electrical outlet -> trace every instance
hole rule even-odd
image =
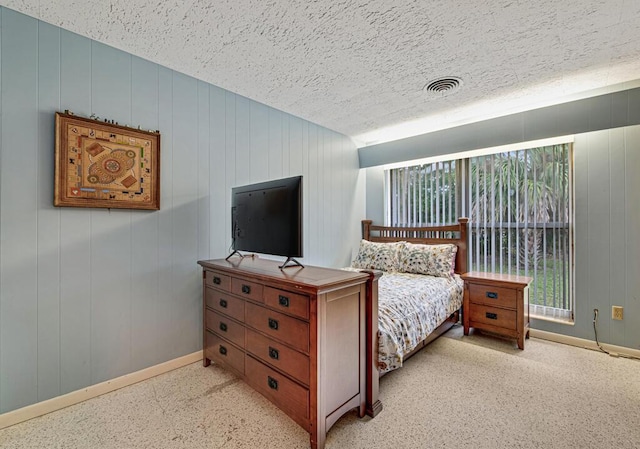
[[[612,319],[615,320],[623,320],[623,307],[621,306],[612,306]]]

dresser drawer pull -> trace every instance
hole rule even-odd
[[[277,390],[278,388],[278,381],[270,376],[268,376],[268,385],[270,389]]]
[[[279,351],[276,349],[272,347],[268,347],[269,357],[275,360],[278,360],[279,358]]]
[[[222,322],[220,322],[219,325],[219,329],[224,332],[228,331],[227,330],[227,324]]]
[[[486,292],[486,297],[493,299],[497,299],[498,297],[498,293],[496,292]]]
[[[274,330],[278,330],[278,328],[279,324],[277,320],[270,318],[268,320],[268,324],[269,328]]]
[[[486,318],[495,320],[495,319],[499,318],[498,317],[497,313],[486,312]]]
[[[251,287],[248,285],[243,284],[241,288],[242,292],[242,293],[246,294],[250,294],[251,290]]]
[[[227,348],[221,345],[219,348],[219,353],[222,355],[226,355],[227,353]]]
[[[289,298],[285,296],[281,295],[279,295],[279,305],[285,307],[289,307]]]
[[[219,277],[213,277],[213,284],[214,284],[218,285],[221,284],[221,278]]]
[[[228,304],[226,300],[224,299],[220,299],[219,301],[219,305],[224,308],[227,308]]]

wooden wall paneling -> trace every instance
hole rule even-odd
[[[175,327],[173,313],[173,269],[174,265],[173,246],[173,219],[176,212],[174,207],[173,164],[174,155],[173,124],[174,107],[173,102],[173,71],[160,66],[158,76],[158,128],[161,134],[161,208],[158,212],[158,272],[157,327],[161,330],[157,336],[162,361],[170,360],[174,351],[174,333],[180,332]]]
[[[206,260],[211,258],[210,247],[211,230],[210,219],[211,215],[210,210],[210,160],[211,156],[210,147],[210,124],[209,85],[201,81],[198,81],[197,99],[198,103],[198,139],[197,143],[198,155],[198,196],[198,241],[197,246],[198,256],[198,260]]]
[[[250,167],[250,179],[254,182],[267,181],[269,173],[267,168],[270,166],[269,159],[269,129],[268,125],[269,121],[269,108],[262,104],[252,101],[250,104],[250,129],[249,134],[250,152],[250,157],[246,164]]]
[[[225,159],[225,174],[226,178],[225,193],[225,205],[224,210],[225,218],[225,230],[224,234],[231,244],[231,218],[230,214],[231,202],[231,197],[230,193],[233,186],[240,185],[236,177],[236,155],[235,151],[236,147],[236,95],[225,90]]]
[[[331,231],[334,221],[334,217],[332,203],[332,195],[333,191],[332,180],[332,163],[331,159],[332,135],[331,131],[324,129],[322,131],[322,143],[321,182],[322,197],[321,206],[323,215],[321,237],[327,244],[322,246],[321,258],[328,261],[332,260],[333,256],[334,242],[331,242]]]
[[[626,196],[625,185],[625,159],[624,128],[607,130],[608,138],[609,157],[610,163],[609,167],[610,189],[610,228],[611,242],[609,250],[609,265],[610,295],[611,305],[623,306],[626,310],[627,303],[625,259],[624,255],[626,250],[627,244],[625,240],[625,228],[626,224],[625,217]],[[625,321],[612,321],[609,338],[609,343],[624,346]],[[611,318],[611,309],[608,309],[608,317]]]
[[[282,135],[283,128],[282,124],[284,113],[278,110],[269,107],[268,124],[268,162],[269,160],[267,175],[269,179],[276,179],[282,177],[282,148],[284,136]]]
[[[279,177],[286,177],[290,175],[290,167],[289,160],[291,149],[290,150],[291,140],[291,122],[292,118],[290,114],[284,113],[282,115],[282,146],[280,152],[280,173]]]
[[[309,122],[305,121],[302,121],[302,136],[301,159],[301,168],[300,173],[304,176],[303,183],[303,253],[305,257],[309,255],[309,214],[309,159],[308,155],[309,149]]]
[[[236,171],[236,185],[244,185],[249,184],[257,180],[252,179],[251,174],[250,131],[250,100],[244,97],[237,95],[236,100],[235,118],[236,116],[235,127],[236,136],[235,145]]]
[[[91,383],[97,383],[123,375],[131,371],[131,312],[132,290],[132,234],[131,229],[132,211],[124,209],[108,209],[94,208],[84,210],[91,215],[91,321],[92,350]],[[93,42],[91,64],[92,102],[92,112],[102,118],[107,118],[123,125],[131,125],[131,55],[97,42]]]
[[[159,268],[159,213],[155,211],[133,211],[131,218],[132,283],[131,288],[131,370],[136,371],[163,362],[157,336],[164,330],[158,324]],[[131,57],[131,125],[146,130],[159,130],[159,66],[141,58]],[[164,134],[160,133],[160,162],[164,149]],[[168,206],[161,201],[160,206],[163,210]],[[161,179],[161,196],[164,189],[162,176]]]
[[[91,385],[91,223],[89,210],[67,207],[60,209],[60,294],[61,390],[63,394]],[[60,69],[60,110],[69,109],[78,115],[87,116],[91,115],[91,64],[91,41],[73,33],[61,30]]]
[[[585,134],[575,137],[574,148],[574,220],[574,277],[575,319],[576,323],[582,323],[585,316],[593,317],[593,307],[589,297],[589,277],[588,262],[590,250],[587,244],[589,235],[589,199],[588,190],[589,180],[588,175],[589,161],[588,154],[589,140]],[[588,331],[585,327],[577,324],[576,335],[582,338],[590,338]],[[584,305],[578,308],[578,304]]]
[[[2,319],[3,297],[1,283],[3,277],[2,266],[3,259],[2,238],[2,217],[3,191],[3,172],[2,168],[3,152],[3,126],[1,121],[0,124],[0,327],[2,324]],[[3,110],[2,91],[2,75],[3,69],[2,58],[0,57],[0,118],[2,115]],[[2,54],[3,38],[2,40],[3,29],[2,25],[3,21],[3,12],[6,8],[0,8],[0,55]],[[0,413],[5,410],[3,407],[3,396],[4,390],[1,380],[0,383]],[[2,369],[2,352],[3,342],[2,333],[0,330],[0,374]]]
[[[226,171],[226,136],[225,91],[215,86],[209,86],[210,126],[210,145],[209,149],[210,155],[210,216],[211,238],[210,254],[212,258],[226,257],[229,252],[230,236],[227,232],[227,227],[230,220],[230,213],[227,207],[227,198],[231,196],[227,188]]]
[[[320,198],[319,194],[318,147],[318,126],[309,122],[308,127],[308,166],[307,179],[305,183],[308,201],[305,203],[308,219],[308,226],[305,231],[307,244],[305,248],[307,259],[311,265],[321,260],[318,256],[318,251],[320,247],[319,236],[319,222],[320,218],[319,203]]]
[[[2,371],[0,378],[0,413],[32,403],[37,399],[37,368],[33,366],[37,356],[37,283],[33,281],[33,267],[37,260],[37,217],[38,187],[37,170],[32,169],[38,165],[38,137],[35,131],[38,127],[37,100],[38,72],[37,48],[38,44],[37,20],[3,9],[2,22],[2,112],[2,144],[0,202],[0,240],[2,244],[0,255],[1,278],[0,284],[0,364]]]
[[[625,188],[625,212],[624,216],[625,228],[624,240],[625,244],[624,259],[626,303],[624,313],[625,333],[623,346],[640,350],[640,338],[637,333],[640,328],[640,278],[638,274],[640,270],[640,237],[637,231],[640,227],[640,179],[638,175],[640,168],[640,126],[624,128],[625,158],[624,170]],[[621,257],[621,254],[616,254],[616,257]]]
[[[609,252],[611,243],[610,210],[611,191],[610,166],[608,133],[596,132],[588,134],[589,143],[588,152],[589,163],[588,170],[588,217],[589,223],[588,240],[582,244],[589,244],[589,258],[585,260],[577,260],[577,263],[588,263],[589,303],[592,315],[593,308],[598,306],[599,310],[598,332],[602,338],[608,340],[610,335],[611,315],[611,305],[610,290],[611,284],[609,268],[611,260]],[[578,305],[583,306],[582,299],[578,299]],[[589,335],[593,339],[593,331]]]
[[[302,134],[303,120],[293,116],[289,116],[289,153],[284,165],[285,171],[290,176],[295,176],[303,174],[302,158],[303,156],[303,139]]]
[[[172,339],[170,345],[169,358],[174,358],[197,350],[201,344],[201,335],[198,331],[201,327],[201,298],[201,270],[194,263],[198,256],[198,143],[197,139],[198,109],[198,82],[193,78],[173,71],[173,172],[172,187],[174,199],[172,225],[173,260],[171,313],[173,325],[171,331]]]
[[[55,111],[59,110],[60,104],[60,28],[38,21],[38,126],[37,130],[38,144],[38,174],[37,238],[38,246],[37,275],[38,303],[38,360],[37,364],[38,386],[38,401],[49,399],[60,394],[60,233],[60,208],[53,207],[54,185]]]

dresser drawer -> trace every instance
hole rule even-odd
[[[245,323],[249,326],[257,330],[306,353],[309,351],[309,327],[308,323],[300,320],[266,308],[256,304],[246,303]]]
[[[516,322],[517,314],[515,310],[504,309],[481,305],[474,304],[469,313],[471,322],[474,323],[481,323],[508,329],[516,330]]]
[[[239,321],[244,321],[244,310],[245,304],[243,300],[213,289],[205,288],[205,298],[206,306],[226,315],[236,319]]]
[[[247,298],[259,302],[264,302],[263,295],[263,285],[253,282],[242,279],[232,278],[231,285],[231,291],[235,294],[244,298]]]
[[[293,315],[305,319],[309,319],[309,299],[307,296],[269,287],[265,287],[264,292],[264,297],[265,305],[280,311],[284,313]]]
[[[207,329],[232,342],[241,348],[245,348],[245,328],[243,325],[236,322],[223,315],[209,309],[206,309],[206,327]]]
[[[230,276],[210,271],[205,271],[205,285],[216,288],[226,291],[231,291],[231,278]]]
[[[205,355],[210,359],[228,366],[230,367],[240,374],[244,375],[245,354],[243,350],[237,348],[231,343],[208,331],[206,331],[206,342]]]
[[[303,387],[253,358],[247,355],[245,361],[247,374],[246,379],[247,383],[292,417],[295,421],[305,420],[309,419],[309,391]]]
[[[485,304],[492,306],[511,308],[516,310],[517,298],[517,290],[510,288],[505,288],[494,286],[472,283],[469,286],[470,302]]]
[[[309,385],[309,357],[278,342],[249,329],[246,329],[246,349],[256,357],[290,375],[305,385]]]

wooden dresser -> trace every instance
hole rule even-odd
[[[366,290],[367,274],[311,266],[280,269],[275,261],[254,257],[234,258],[198,262],[203,268],[204,367],[213,361],[231,370],[277,406],[310,433],[311,448],[323,448],[327,430],[347,411],[357,407],[360,418],[364,416],[366,396]]]
[[[460,276],[464,281],[463,316],[464,335],[468,335],[470,327],[481,329],[501,335],[516,338],[519,349],[524,349],[524,342],[529,334],[529,284],[533,281],[530,277],[502,274],[478,272],[469,272]]]

